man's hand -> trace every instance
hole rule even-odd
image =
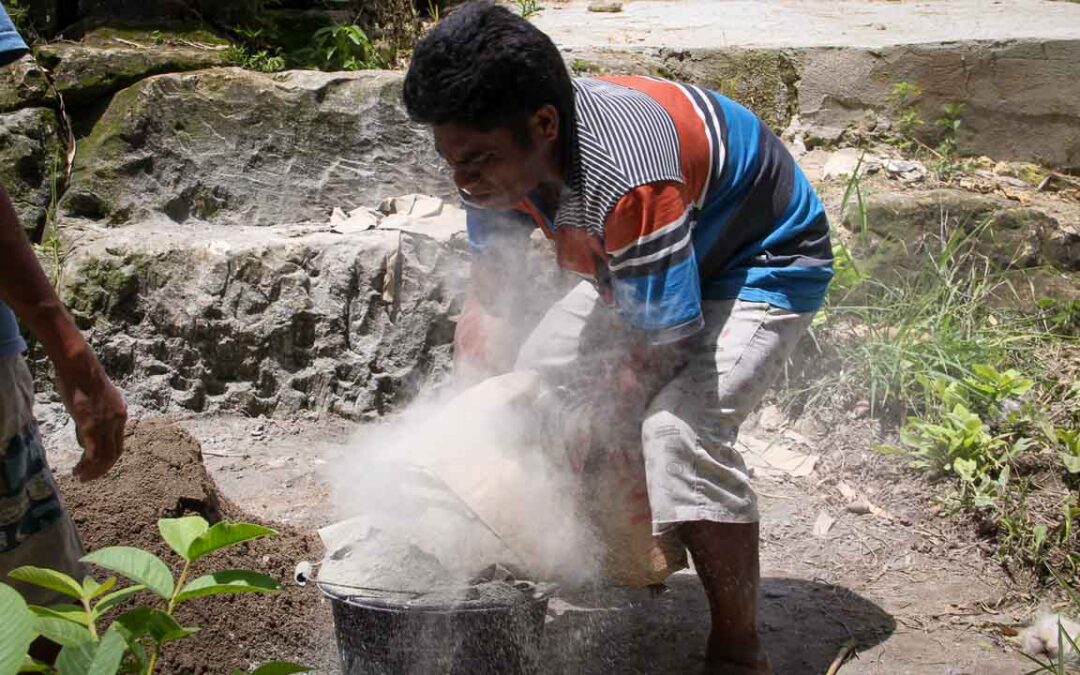
[[[86,347],[65,363],[56,363],[57,386],[65,406],[76,424],[76,433],[84,452],[73,473],[80,481],[87,481],[101,477],[114,465],[122,452],[127,410],[122,396],[106,375],[93,353]]]
[[[670,345],[658,346],[639,344],[629,347],[616,366],[614,378],[617,406],[621,413],[628,418],[637,419],[642,415],[650,402],[685,363],[689,354],[687,341],[681,341]]]

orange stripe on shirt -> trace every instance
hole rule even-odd
[[[606,251],[610,253],[618,251],[634,243],[639,239],[675,222],[681,218],[689,205],[683,193],[683,186],[673,182],[662,182],[640,186],[625,195],[616,205],[605,222],[604,230]]]
[[[598,78],[642,92],[654,99],[668,112],[675,124],[680,146],[680,167],[683,174],[686,203],[696,202],[703,192],[713,158],[705,126],[696,108],[679,85],[673,82],[638,76],[619,76]]]

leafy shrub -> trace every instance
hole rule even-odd
[[[89,575],[80,582],[61,572],[25,565],[8,574],[12,579],[44,588],[72,598],[76,604],[60,604],[47,607],[27,605],[15,589],[0,582],[0,614],[5,620],[0,632],[0,675],[18,672],[59,673],[63,675],[108,675],[116,673],[153,674],[164,645],[193,636],[199,628],[179,625],[174,617],[175,608],[186,602],[211,595],[277,592],[280,584],[265,575],[247,570],[223,570],[187,580],[193,564],[211,553],[258,538],[277,534],[271,529],[248,523],[219,522],[212,527],[199,515],[157,521],[163,540],[185,561],[178,577],[174,577],[166,563],[148,551],[126,546],[107,547],[84,556],[82,560],[125,577],[134,583],[116,590],[118,576],[111,576],[100,583]],[[40,635],[62,646],[55,665],[40,663],[27,655],[28,646]],[[115,617],[105,628],[102,620],[124,602],[145,591],[158,597],[157,606],[138,606]],[[270,662],[253,671],[258,675],[285,675],[311,670],[305,667],[284,662]]]

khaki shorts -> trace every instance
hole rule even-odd
[[[685,366],[662,374],[646,389],[655,394],[640,418],[640,432],[654,533],[659,534],[680,522],[701,521],[748,523],[758,521],[757,502],[744,461],[734,446],[741,423],[763,398],[811,322],[814,313],[796,313],[764,303],[730,300],[703,302],[705,328],[691,340]],[[583,282],[550,309],[521,349],[515,369],[539,370],[550,382],[580,389],[602,381],[634,341],[633,333],[604,305],[591,285]],[[591,405],[602,410],[611,392],[594,391]],[[621,420],[633,426],[635,420]]]
[[[29,565],[49,568],[69,574],[80,581],[86,572],[79,560],[83,554],[83,549],[72,521],[63,508],[32,414],[33,394],[32,377],[21,355],[0,356],[0,581],[15,586],[31,604],[46,605],[58,602],[70,602],[69,598],[41,588],[28,586],[7,578],[8,572],[20,566]]]

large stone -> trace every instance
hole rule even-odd
[[[46,73],[29,54],[6,66],[0,68],[0,113],[24,107],[48,104],[55,100],[55,95],[50,87]]]
[[[131,404],[155,410],[229,411],[255,415],[295,415],[302,411],[330,411],[352,418],[384,412],[445,370],[449,361],[453,329],[466,267],[462,217],[455,235],[440,240],[417,233],[395,229],[343,230],[329,224],[268,227],[140,224],[118,229],[103,228],[84,222],[67,224],[76,246],[68,262],[64,297],[110,374],[123,386]]]
[[[71,184],[64,201],[65,213],[120,225],[165,216],[176,222],[195,220],[234,225],[265,225],[307,221],[326,222],[333,207],[350,208],[377,203],[387,196],[418,191],[443,196],[453,192],[442,162],[436,153],[428,130],[410,123],[399,98],[402,73],[373,71],[346,73],[295,71],[270,75],[229,68],[150,77],[118,93],[89,135],[81,141]]]
[[[858,236],[854,240],[854,252],[868,261],[868,271],[885,268],[902,268],[919,265],[911,256],[921,259],[928,246],[939,253],[942,247],[941,238],[971,241],[975,248],[999,269],[1031,269],[1041,266],[1065,272],[1080,271],[1080,236],[1076,225],[1080,220],[1080,209],[1060,206],[1054,214],[1042,208],[1026,207],[1004,198],[952,189],[889,191],[870,187],[863,204],[866,215],[866,232],[858,208],[850,208],[841,223]]]
[[[960,153],[1012,160],[1034,160],[1057,166],[1080,166],[1080,82],[1076,64],[1080,62],[1080,40],[1020,40],[1012,41],[899,45],[876,50],[845,48],[804,50],[798,96],[800,119],[810,125],[813,135],[834,141],[848,131],[866,126],[867,110],[886,120],[895,113],[889,111],[889,95],[894,83],[906,82],[918,85],[924,92],[915,102],[930,135],[945,103],[962,103],[965,107],[958,139]]]
[[[85,35],[80,42],[54,42],[39,47],[34,51],[38,61],[50,70],[56,88],[69,104],[80,104],[122,89],[148,76],[161,73],[188,71],[226,65],[223,41],[205,32],[192,35],[134,30],[98,29]]]
[[[734,49],[728,50],[705,49],[685,50],[663,49],[623,50],[588,48],[575,48],[565,53],[564,57],[573,71],[582,76],[612,74],[652,75],[699,85],[722,93],[747,106],[778,132],[790,123],[797,104],[795,85],[798,78],[796,61],[785,50]]]
[[[57,120],[54,111],[46,108],[27,108],[0,115],[0,182],[11,197],[20,220],[30,237],[43,230],[49,209],[54,199],[59,199],[59,180],[63,173],[64,162],[63,147],[57,134]]]

